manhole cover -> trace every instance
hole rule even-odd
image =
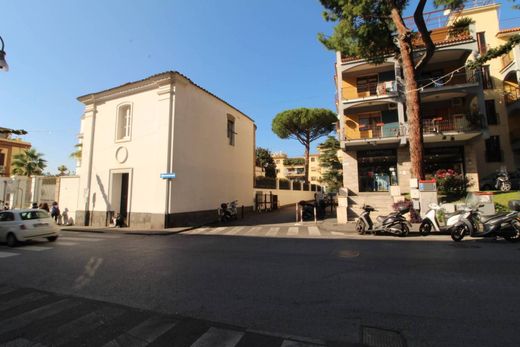
[[[365,346],[374,347],[406,347],[405,340],[399,332],[383,329],[371,327],[362,327],[362,342]]]

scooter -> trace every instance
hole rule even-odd
[[[444,209],[437,204],[433,203],[429,205],[429,209],[423,219],[419,228],[420,235],[426,236],[432,232],[451,232],[452,228],[460,221],[462,221],[463,215],[466,211],[461,210],[454,213],[446,213]],[[443,224],[438,219],[437,215],[439,211],[444,212],[445,220]]]
[[[481,212],[477,209],[472,209],[468,216],[456,224],[452,230],[451,235],[452,239],[457,242],[461,241],[466,235],[470,235],[472,237],[502,237],[508,241],[513,242],[520,240],[520,200],[509,201],[509,206],[512,211],[499,213],[489,216],[483,216]],[[478,206],[483,208],[483,205]]]
[[[363,210],[356,223],[356,231],[361,235],[370,232],[375,235],[379,232],[383,232],[392,233],[404,237],[410,232],[411,223],[406,220],[403,215],[410,211],[408,207],[400,207],[398,211],[394,212],[387,216],[378,216],[376,219],[378,224],[374,226],[369,213],[376,210],[371,206],[369,205],[363,205]]]
[[[507,192],[511,190],[512,186],[507,170],[504,167],[497,172],[495,187],[496,190],[499,190],[503,192]]]
[[[223,203],[221,204],[219,209],[218,210],[219,219],[221,222],[225,222],[229,221],[233,219],[237,219],[238,217],[237,205],[238,201],[234,200],[229,203]]]

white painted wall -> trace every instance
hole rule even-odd
[[[79,176],[61,176],[60,179],[60,187],[58,201],[62,215],[66,207],[68,210],[68,215],[75,224],[76,221],[76,211],[82,208],[78,206],[79,201],[78,198],[81,195],[79,190],[80,184],[80,180]]]
[[[173,169],[177,176],[173,181],[173,194],[172,209],[173,213],[201,210],[208,210],[215,209],[223,202],[238,200],[239,205],[251,206],[251,194],[254,176],[254,123],[248,117],[226,104],[191,84],[179,82],[176,86]],[[230,145],[227,135],[227,126],[228,114],[235,118],[235,145]]]

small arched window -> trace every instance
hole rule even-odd
[[[116,140],[129,140],[131,135],[132,111],[131,105],[127,104],[118,107],[117,115],[116,134]]]

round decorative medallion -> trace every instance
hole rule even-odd
[[[128,150],[126,149],[127,148],[122,146],[117,148],[115,156],[117,161],[122,164],[123,163],[127,160],[128,156]]]

